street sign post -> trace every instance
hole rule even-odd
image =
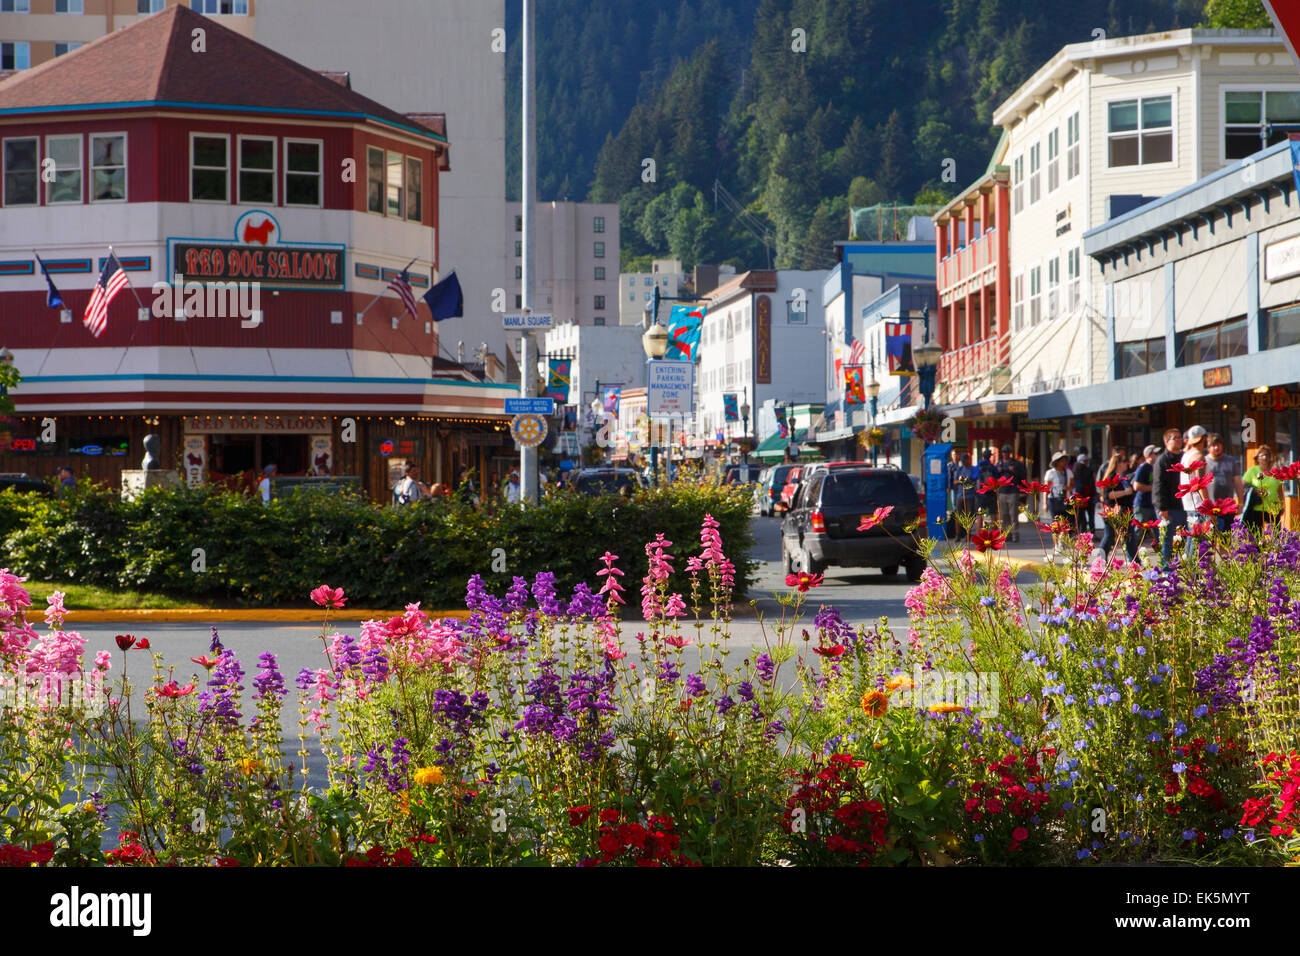
[[[530,331],[550,329],[554,326],[554,314],[528,313],[508,313],[503,316],[503,328],[508,331]]]
[[[504,410],[506,414],[515,415],[554,415],[554,398],[505,398],[504,403]]]
[[[649,360],[648,365],[648,387],[647,398],[649,418],[688,417],[693,414],[694,374],[694,363],[689,361],[665,360]]]

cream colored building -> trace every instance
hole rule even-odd
[[[570,323],[579,325],[618,326],[618,270],[620,259],[619,208],[617,204],[558,202],[539,202],[535,205],[536,267],[534,311],[553,314],[555,325]],[[505,283],[507,311],[522,308],[522,203],[505,203],[506,221],[504,248],[513,267],[512,278]]]
[[[1171,194],[1287,135],[1285,129],[1267,129],[1261,142],[1261,123],[1300,125],[1300,79],[1280,37],[1270,30],[1215,30],[1189,29],[1069,45],[1063,48],[995,111],[994,122],[1008,132],[1006,160],[1011,169],[1011,394],[1034,394],[1091,385],[1105,379],[1108,362],[1104,293],[1095,267],[1082,253],[1082,237],[1087,231],[1152,200]]]
[[[247,36],[253,37],[253,18],[258,0],[0,0],[0,69],[18,69],[36,66],[113,31],[137,22],[140,18],[178,4],[188,6]]]

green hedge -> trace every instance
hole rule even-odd
[[[706,512],[719,522],[725,549],[736,566],[736,598],[743,597],[753,573],[749,493],[681,482],[662,486],[631,498],[584,496],[564,491],[527,510],[500,506],[476,511],[450,498],[399,509],[379,506],[360,496],[301,490],[266,507],[257,499],[209,487],[149,490],[126,502],[112,489],[92,485],[59,500],[0,494],[0,530],[5,552],[0,564],[33,579],[222,599],[246,606],[306,606],[309,590],[323,583],[346,588],[351,607],[397,608],[417,599],[427,608],[461,608],[469,576],[479,573],[492,591],[502,593],[516,575],[530,579],[539,571],[553,571],[562,595],[582,580],[596,587],[600,556],[607,550],[619,555],[628,605],[638,608],[640,580],[646,572],[645,543],[662,531],[672,542],[678,573],[672,587],[689,595],[686,559],[700,552],[699,529]],[[492,571],[496,548],[504,549],[505,571]],[[195,572],[196,549],[202,549],[207,570]]]

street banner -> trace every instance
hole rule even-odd
[[[910,376],[916,374],[912,352],[912,330],[910,321],[899,323],[886,323],[885,328],[886,358],[887,357],[889,374],[897,376]]]
[[[558,404],[563,405],[568,403],[570,388],[571,359],[548,359],[548,381],[544,395],[555,399]]]
[[[698,360],[702,328],[705,311],[705,306],[682,304],[674,304],[671,309],[668,327],[669,337],[668,348],[663,359],[685,361]]]
[[[862,405],[866,402],[863,375],[863,366],[846,366],[844,370],[845,382],[845,398],[843,403],[847,406]]]
[[[621,392],[621,385],[603,388],[603,405],[604,411],[613,415],[617,416],[619,412],[619,408]]]
[[[782,405],[775,408],[775,415],[779,436],[782,438],[789,438],[787,429],[786,410]]]
[[[724,413],[724,420],[728,422],[735,422],[739,421],[739,417],[737,395],[733,393],[724,393],[723,397]]]

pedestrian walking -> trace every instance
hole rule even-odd
[[[1208,439],[1208,453],[1206,459],[1206,470],[1214,477],[1207,496],[1212,500],[1232,499],[1236,501],[1239,511],[1245,494],[1245,489],[1239,459],[1226,453],[1224,440],[1219,433],[1211,433]],[[1228,531],[1233,523],[1233,516],[1220,514],[1217,518],[1217,531]]]
[[[1067,514],[1065,499],[1070,487],[1070,480],[1066,470],[1068,458],[1067,452],[1058,451],[1051,457],[1050,466],[1043,476],[1042,483],[1048,486],[1048,490],[1044,495],[1043,508],[1047,511],[1050,521],[1055,524],[1057,518]],[[1059,548],[1059,534],[1053,533],[1054,550]]]
[[[1100,547],[1104,557],[1108,558],[1119,541],[1116,526],[1125,529],[1125,544],[1128,537],[1127,533],[1132,517],[1132,502],[1135,494],[1129,469],[1129,460],[1124,447],[1113,448],[1112,454],[1098,481],[1098,487],[1103,505],[1102,511],[1103,531]]]
[[[1134,490],[1132,523],[1128,537],[1127,552],[1130,561],[1135,560],[1141,547],[1149,541],[1154,542],[1157,536],[1154,529],[1142,526],[1158,520],[1153,500],[1153,479],[1155,462],[1161,453],[1160,446],[1148,445],[1143,450],[1141,460],[1132,473],[1131,483]]]
[[[1179,485],[1179,472],[1172,467],[1182,462],[1183,438],[1180,428],[1171,428],[1166,430],[1163,437],[1165,450],[1158,456],[1153,466],[1152,491],[1153,504],[1161,522],[1161,556],[1162,566],[1168,568],[1172,562],[1173,539],[1177,529],[1185,526],[1187,517],[1183,501],[1175,495]]]
[[[978,489],[982,487],[989,489],[989,484],[996,475],[996,467],[993,461],[993,452],[991,448],[986,448],[980,454],[980,460],[976,467],[975,479],[977,488],[976,501],[978,512],[976,523],[976,530],[982,530],[986,523],[992,524],[996,521],[997,511],[997,491],[991,489],[979,494]]]
[[[1261,445],[1256,450],[1255,463],[1242,477],[1246,490],[1243,512],[1243,523],[1258,534],[1262,531],[1265,524],[1274,524],[1284,512],[1285,498],[1285,488],[1281,480],[1269,476],[1268,471],[1276,465],[1273,449],[1267,445]]]
[[[520,477],[517,470],[512,469],[509,474],[503,490],[503,497],[506,503],[511,504],[519,504],[521,492],[520,485]]]
[[[1094,533],[1097,495],[1095,474],[1090,465],[1086,448],[1080,446],[1077,451],[1073,473],[1073,493],[1087,500],[1076,506],[1075,515],[1077,533]]]
[[[1027,470],[1023,462],[1013,456],[1012,445],[1006,444],[1001,447],[999,459],[996,466],[996,477],[1012,479],[1012,484],[998,489],[997,498],[997,511],[999,525],[1015,544],[1020,540],[1019,525],[1020,497],[1020,488],[1027,480]]]
[[[265,465],[263,477],[259,482],[258,487],[262,500],[264,506],[269,506],[271,499],[272,478],[277,472],[277,467],[274,463]]]
[[[58,469],[59,488],[58,491],[59,496],[63,497],[76,489],[76,479],[72,469],[65,465]]]
[[[394,504],[398,506],[408,505],[427,497],[431,494],[430,488],[420,480],[420,467],[418,463],[408,463],[404,470],[404,476],[394,488]]]

